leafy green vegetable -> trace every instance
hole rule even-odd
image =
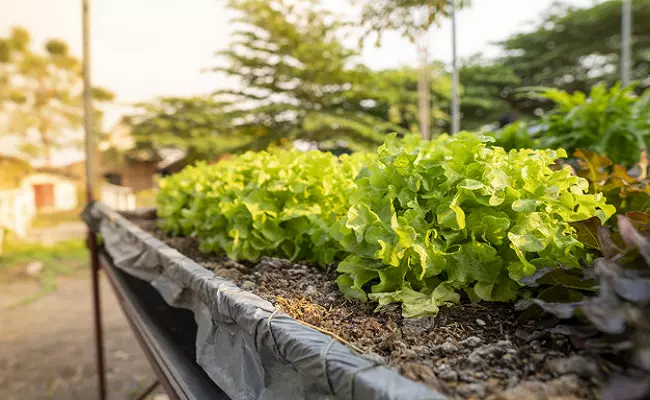
[[[606,155],[615,163],[629,166],[636,162],[639,152],[647,149],[650,142],[650,90],[638,98],[633,94],[634,85],[623,88],[618,84],[608,90],[603,84],[593,87],[588,97],[584,93],[578,92],[571,94],[562,91],[550,89],[543,92],[543,97],[556,102],[555,109],[543,119],[548,128],[542,133],[541,146],[551,148],[562,147],[572,152],[578,149],[587,149]]]
[[[444,135],[431,142],[421,142],[419,136],[411,135],[399,139],[393,134],[375,155],[359,154],[338,157],[320,152],[299,153],[283,150],[245,154],[214,165],[200,164],[162,181],[158,201],[161,227],[175,234],[198,237],[202,251],[222,252],[235,259],[256,260],[265,255],[317,262],[322,265],[340,260],[338,285],[348,298],[375,301],[381,306],[393,302],[402,302],[404,316],[411,317],[437,313],[439,306],[459,301],[462,289],[472,298],[490,301],[509,301],[518,296],[522,279],[532,275],[539,269],[578,268],[580,260],[589,259],[594,240],[581,243],[577,238],[589,233],[589,221],[573,226],[577,222],[595,218],[601,224],[615,212],[614,207],[605,203],[603,196],[587,194],[588,181],[572,174],[569,168],[554,171],[549,166],[566,153],[562,150],[524,150],[507,152],[501,148],[488,146],[491,138],[464,133],[451,137]]]
[[[234,259],[257,260],[264,255],[312,261],[324,265],[343,258],[342,248],[328,233],[330,227],[348,211],[349,194],[354,186],[354,178],[365,161],[373,156],[362,153],[338,157],[316,151],[304,153],[282,150],[275,150],[267,152],[249,152],[229,160],[213,165],[199,164],[161,181],[158,203],[161,228],[176,234],[199,237],[201,250],[223,253]]]
[[[650,89],[638,98],[634,93],[634,85],[623,88],[618,84],[609,89],[602,85],[594,86],[588,95],[579,91],[572,93],[557,89],[541,88],[535,96],[543,100],[551,100],[554,104],[554,108],[539,119],[531,123],[520,123],[511,125],[491,134],[497,139],[496,144],[507,149],[526,148],[563,148],[572,153],[579,149],[584,149],[605,155],[615,163],[630,166],[637,162],[639,153],[647,149],[650,144]],[[537,131],[533,134],[529,133],[534,126]]]
[[[578,260],[588,256],[571,223],[597,217],[604,223],[615,211],[614,207],[606,204],[602,195],[584,194],[589,185],[585,179],[572,175],[568,167],[555,172],[549,167],[557,158],[567,156],[563,150],[524,150],[507,152],[500,148],[486,146],[492,139],[467,133],[451,137],[444,135],[431,142],[421,143],[417,137],[390,138],[378,150],[377,158],[360,172],[356,180],[357,189],[352,192],[349,211],[332,229],[332,236],[351,254],[338,266],[342,276],[337,280],[341,289],[349,298],[378,301],[380,307],[391,302],[402,302],[404,315],[410,317],[436,313],[439,305],[460,300],[456,290],[466,290],[471,297],[491,301],[507,301],[517,297],[520,279],[534,274],[538,267],[563,265],[574,268],[581,266]]]

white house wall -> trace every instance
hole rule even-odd
[[[55,185],[54,189],[55,203],[55,208],[59,210],[71,210],[76,208],[78,203],[77,194],[77,189],[75,184],[70,182],[60,182]]]
[[[53,174],[38,173],[29,176],[22,181],[21,186],[23,190],[27,193],[30,199],[32,207],[35,208],[35,196],[33,188],[34,185],[43,184],[54,184],[54,208],[57,210],[69,210],[74,209],[78,206],[77,187],[73,181],[65,177]]]
[[[74,209],[78,206],[77,187],[73,181],[62,176],[51,174],[38,173],[38,174],[31,175],[23,180],[20,187],[12,190],[0,191],[0,228],[8,229],[21,237],[25,236],[31,221],[36,214],[35,195],[33,186],[40,184],[52,184],[54,187],[54,210],[61,211]]]
[[[30,199],[29,192],[23,189],[0,191],[0,230],[4,229],[8,229],[13,232],[19,237],[23,237],[26,235],[28,226],[34,215],[33,200],[30,204]]]

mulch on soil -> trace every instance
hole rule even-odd
[[[237,262],[221,256],[200,253],[196,239],[170,236],[156,228],[155,220],[131,219],[139,226],[170,246],[221,276],[267,300],[296,319],[327,333],[365,354],[379,359],[398,370],[401,374],[455,399],[599,399],[600,385],[605,381],[603,368],[598,361],[580,351],[576,351],[565,337],[536,330],[532,324],[524,325],[517,322],[517,313],[512,304],[496,303],[475,304],[467,302],[457,306],[442,308],[436,317],[413,319],[402,318],[400,305],[388,305],[376,313],[374,304],[362,304],[346,300],[338,290],[335,280],[337,276],[334,265],[325,271],[320,267],[264,257],[259,263]]]

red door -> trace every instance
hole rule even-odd
[[[36,184],[33,186],[35,199],[35,204],[37,209],[46,208],[54,208],[54,184]]]

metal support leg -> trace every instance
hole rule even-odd
[[[141,392],[138,395],[135,400],[143,400],[149,395],[157,388],[159,384],[159,380],[155,380]]]
[[[84,129],[85,133],[86,195],[88,204],[92,204],[94,193],[94,167],[96,148],[92,119],[93,110],[92,103],[92,89],[90,73],[90,0],[81,0],[82,12],[82,39],[83,57],[82,61],[83,83]],[[97,249],[97,239],[96,234],[89,230],[87,238],[87,245],[90,253],[91,269],[93,312],[98,380],[99,400],[106,400],[106,387],[105,380],[103,334],[102,330],[99,279],[100,264]]]
[[[96,360],[98,379],[99,400],[106,400],[105,364],[104,357],[104,349],[103,334],[101,316],[101,308],[100,295],[99,278],[100,264],[97,249],[96,235],[89,231],[88,236],[88,247],[90,252],[91,262],[92,295],[93,305],[93,313],[95,340]]]

